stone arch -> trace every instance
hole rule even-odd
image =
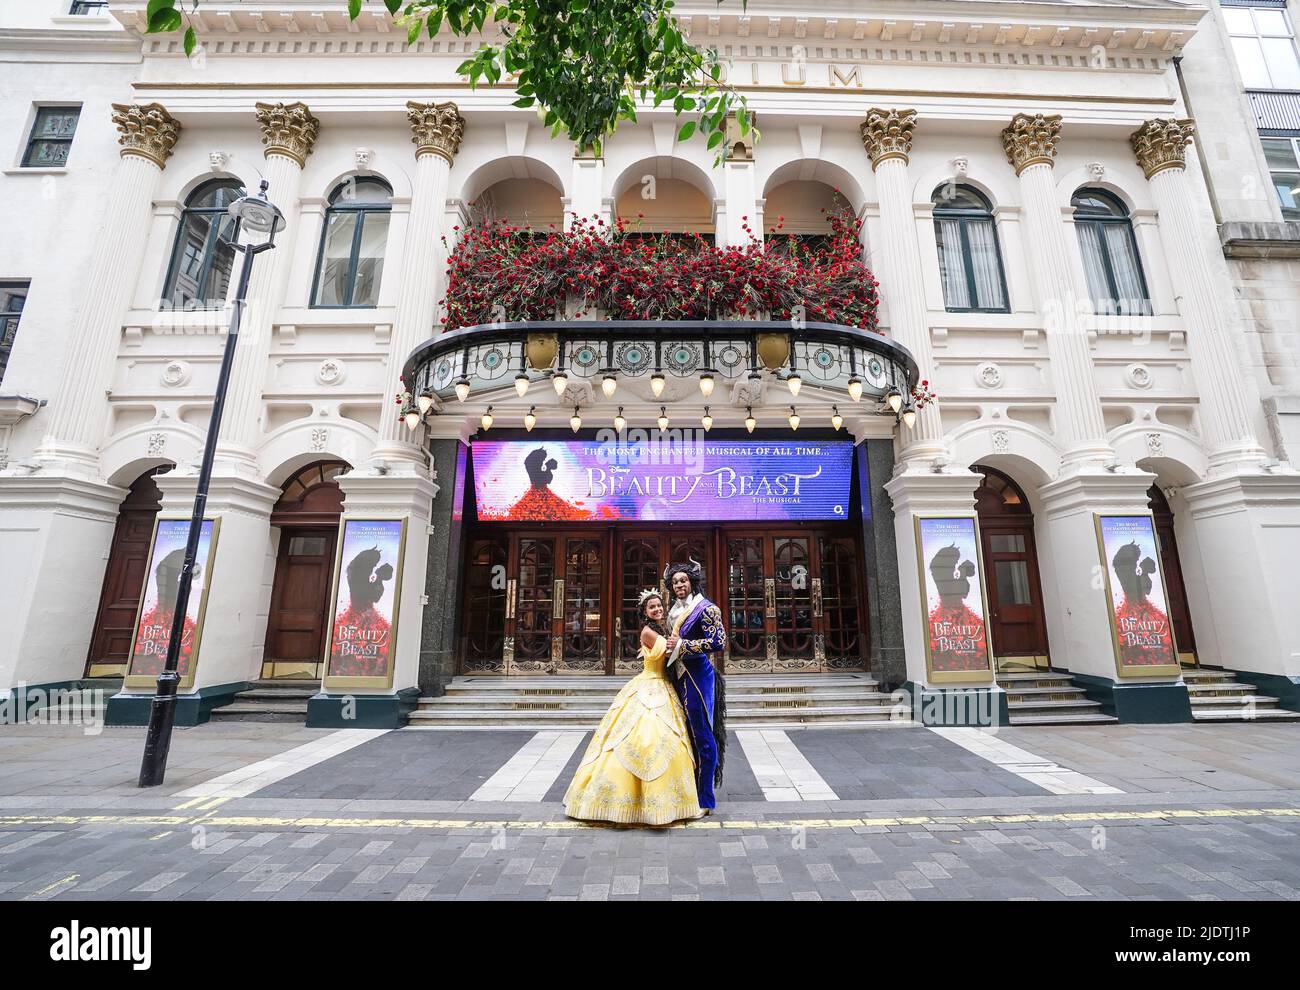
[[[643,158],[623,168],[612,184],[611,193],[615,216],[632,221],[644,214],[644,222],[638,226],[649,231],[666,230],[711,233],[715,222],[717,205],[721,194],[710,175],[689,160],[675,156],[662,155]],[[654,196],[646,197],[642,194],[647,176],[654,179]]]
[[[204,434],[175,420],[165,424],[155,421],[125,431],[114,438],[101,452],[100,462],[103,475],[112,484],[126,488],[146,471],[167,464],[176,465],[197,461],[202,455]]]
[[[411,192],[409,177],[400,171],[396,174],[401,176],[401,182],[395,182],[389,173],[368,169],[359,169],[355,167],[335,174],[325,182],[323,186],[317,187],[321,202],[327,205],[337,189],[350,179],[378,181],[388,186],[393,199],[409,199]]]
[[[487,189],[498,182],[510,179],[531,179],[543,182],[557,190],[563,198],[571,195],[561,177],[552,166],[536,157],[517,155],[499,157],[483,163],[473,168],[460,185],[460,189],[449,194],[452,198],[458,198],[467,203],[473,203]]]
[[[1058,475],[1060,468],[1060,452],[1047,434],[1029,425],[1010,420],[995,420],[983,419],[958,429],[949,438],[956,462],[964,466],[980,463],[1000,470],[1012,477],[1025,491],[1036,512],[1039,508],[1037,490]]]
[[[929,206],[935,189],[949,182],[969,186],[977,190],[988,199],[995,214],[999,207],[1017,205],[1019,201],[1014,175],[1007,165],[1004,157],[994,160],[988,155],[966,155],[968,164],[965,175],[955,175],[951,160],[936,162],[919,172],[913,186],[913,200],[915,204]]]
[[[258,451],[266,484],[279,487],[298,470],[315,461],[335,460],[354,465],[363,463],[376,441],[375,433],[360,423],[339,417],[316,415],[288,423],[268,436]]]
[[[762,196],[770,201],[765,204],[764,211],[769,227],[774,221],[776,214],[770,203],[772,192],[784,185],[795,182],[816,182],[836,190],[856,216],[860,214],[866,201],[866,194],[861,184],[853,174],[838,164],[824,159],[798,158],[784,162],[771,171],[763,181]]]
[[[1111,193],[1122,203],[1129,214],[1154,208],[1143,173],[1135,164],[1131,168],[1126,165],[1112,165],[1107,163],[1103,177],[1096,180],[1086,164],[1063,171],[1056,179],[1056,192],[1059,204],[1063,210],[1070,207],[1072,198],[1080,189],[1087,188],[1099,189]]]
[[[1166,482],[1181,486],[1195,483],[1205,478],[1208,470],[1208,458],[1201,444],[1186,431],[1160,423],[1150,422],[1128,423],[1111,433],[1109,439],[1121,462],[1131,462],[1144,469],[1151,471]]]

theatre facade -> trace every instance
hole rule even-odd
[[[636,600],[674,561],[697,561],[729,627],[725,670],[775,693],[848,679],[912,699],[973,697],[998,719],[1166,721],[1284,716],[1300,710],[1300,625],[1290,575],[1300,555],[1300,481],[1268,403],[1269,358],[1288,346],[1245,333],[1210,196],[1214,181],[1238,181],[1187,110],[1177,68],[1220,72],[1218,12],[1182,3],[907,3],[679,7],[690,41],[719,48],[760,132],[730,123],[720,157],[665,110],[644,109],[597,150],[556,139],[505,85],[467,89],[455,70],[478,42],[445,34],[408,45],[377,4],[352,22],[341,2],[205,3],[196,16],[200,51],[187,59],[177,37],[146,35],[143,1],[69,16],[62,3],[33,4],[5,38],[4,58],[29,68],[0,121],[17,154],[0,187],[14,229],[34,232],[0,246],[7,360],[0,383],[0,692],[106,687],[109,722],[142,723],[174,618],[171,605],[245,242],[227,208],[262,185],[287,222],[252,268],[182,646],[180,722],[277,711],[276,692],[295,685],[310,726],[397,725],[463,684],[615,683],[637,668]],[[621,271],[575,259],[543,306],[521,303],[520,276],[586,233],[627,244],[651,282],[608,296]],[[688,316],[635,302],[712,252],[731,274],[697,278]],[[488,273],[478,238],[492,238],[506,260]],[[750,302],[726,302],[727,277]]]

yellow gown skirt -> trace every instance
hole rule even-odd
[[[644,669],[621,689],[592,738],[564,798],[565,814],[574,819],[628,824],[665,825],[679,820],[696,818],[703,814],[697,800],[694,759],[684,713],[676,691],[664,673],[666,640],[659,636],[650,651],[642,650]]]

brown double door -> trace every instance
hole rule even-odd
[[[851,536],[822,531],[734,531],[721,528],[664,530],[626,527],[584,530],[481,534],[471,539],[461,641],[462,673],[626,673],[640,669],[637,606],[642,590],[661,586],[663,569],[671,562],[693,559],[703,564],[708,596],[719,604],[729,622],[728,670],[737,671],[807,671],[863,668],[865,651],[865,625],[859,595],[856,544]]]
[[[270,612],[264,655],[264,676],[274,676],[284,673],[318,674],[325,647],[325,636],[329,619],[330,587],[338,528],[285,528],[281,533],[270,604]]]

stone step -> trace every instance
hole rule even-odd
[[[229,704],[213,710],[210,718],[216,721],[304,722],[307,714],[307,706],[305,701],[299,704],[289,702],[279,703],[262,701],[254,703],[241,702],[237,699]]]
[[[1071,681],[1073,677],[1069,673],[1050,671],[1027,671],[1025,672],[998,672],[995,679],[999,682],[1023,682],[1035,680],[1054,681]]]
[[[1277,708],[1254,709],[1246,708],[1207,708],[1196,707],[1192,711],[1194,721],[1220,722],[1239,721],[1247,722],[1254,721],[1289,721],[1300,720],[1300,712]]]
[[[1115,717],[1101,713],[1066,713],[1062,712],[1045,715],[1027,715],[1013,716],[1010,723],[1015,726],[1036,725],[1092,724],[1113,723],[1118,721]]]
[[[1061,701],[1008,703],[1008,712],[1014,725],[1021,716],[1045,716],[1053,714],[1094,713],[1102,713],[1101,703],[1085,700],[1073,700],[1071,701]]]
[[[1187,687],[1189,694],[1192,698],[1222,696],[1228,697],[1250,694],[1257,690],[1255,685],[1236,682],[1214,682],[1212,683],[1188,683]]]
[[[1200,669],[1185,669],[1182,672],[1183,679],[1188,683],[1197,682],[1219,682],[1235,680],[1237,674],[1233,672],[1200,668]]]
[[[476,727],[510,729],[568,728],[595,730],[603,713],[562,711],[510,712],[468,710],[446,711],[431,711],[424,709],[412,713],[408,724],[413,727]],[[821,712],[804,714],[787,710],[775,710],[766,714],[728,712],[728,729],[828,726],[842,728],[907,720],[894,720],[890,708],[855,710],[847,709],[832,713]]]
[[[1278,708],[1280,704],[1279,700],[1270,696],[1256,695],[1231,695],[1217,696],[1191,695],[1190,699],[1193,709],[1242,708],[1252,704],[1258,708]]]
[[[1007,702],[1024,701],[1075,700],[1087,698],[1083,688],[1062,686],[1047,688],[1026,688],[1006,689]]]
[[[319,691],[319,687],[312,689],[281,689],[255,688],[240,692],[234,697],[241,701],[269,701],[273,702],[284,701],[305,701],[313,696]]]

